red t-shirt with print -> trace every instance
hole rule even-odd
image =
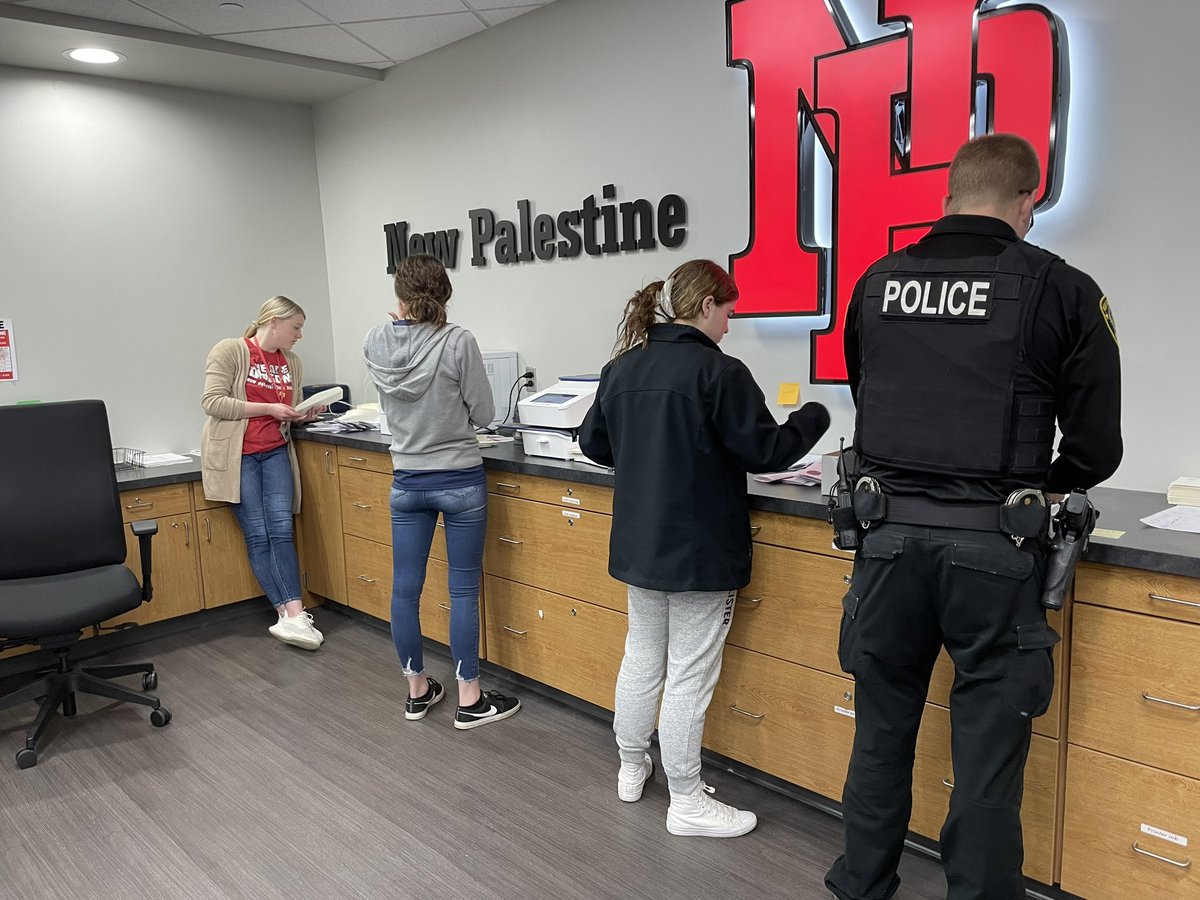
[[[247,337],[246,342],[249,350],[251,363],[246,383],[246,402],[291,404],[293,396],[292,376],[282,351],[265,352]],[[280,428],[280,421],[269,415],[251,417],[248,421],[243,444],[243,454],[259,453],[282,446],[286,440]]]

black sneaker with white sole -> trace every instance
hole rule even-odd
[[[409,720],[418,720],[424,718],[429,708],[441,701],[445,693],[443,687],[434,679],[430,676],[427,691],[421,697],[407,697],[405,705],[405,718]]]
[[[454,728],[462,730],[471,729],[508,718],[520,710],[521,704],[517,698],[505,696],[497,691],[484,691],[475,706],[459,706],[455,715]]]

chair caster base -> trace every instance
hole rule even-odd
[[[38,755],[36,750],[29,748],[23,748],[16,752],[16,764],[19,769],[27,769],[36,766],[38,761]]]
[[[170,711],[164,707],[158,707],[151,711],[150,716],[151,724],[156,727],[164,727],[171,721],[172,715]]]

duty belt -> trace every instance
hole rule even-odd
[[[885,519],[890,524],[900,524],[931,527],[954,528],[979,531],[1003,531],[1001,524],[1001,506],[997,504],[947,504],[916,497],[888,496]]]

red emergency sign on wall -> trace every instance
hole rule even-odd
[[[1033,142],[1044,168],[1038,208],[1053,204],[1060,182],[1067,95],[1065,31],[1052,12],[1035,3],[997,7],[991,0],[879,0],[878,22],[901,24],[903,28],[875,41],[857,42],[839,0],[727,0],[728,65],[747,69],[750,99],[750,234],[746,249],[729,260],[740,291],[738,316],[830,316],[828,328],[812,334],[811,379],[815,384],[847,381],[842,342],[845,311],[856,280],[873,261],[920,238],[940,215],[950,158],[972,134],[1015,131]],[[830,247],[819,246],[813,236],[816,161],[823,155],[831,167]]]

